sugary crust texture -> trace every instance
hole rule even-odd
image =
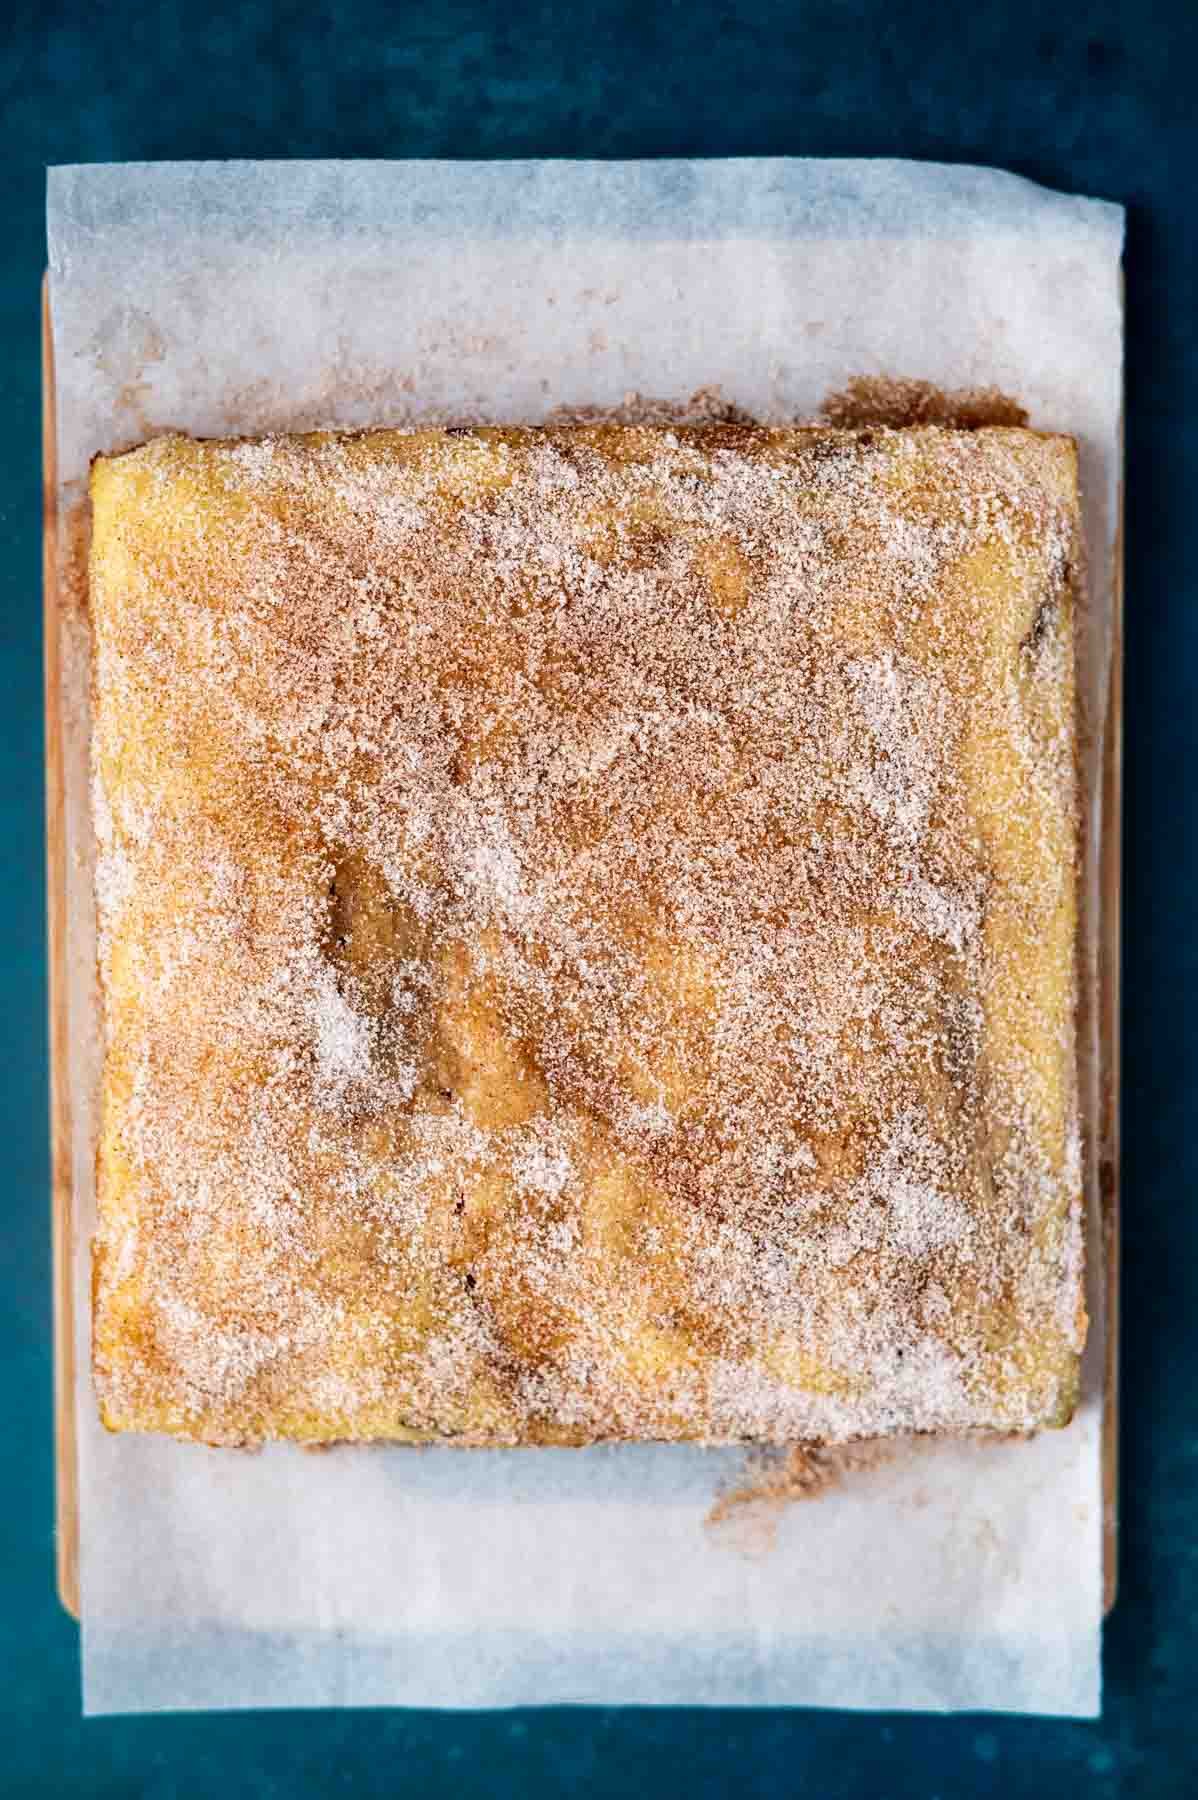
[[[105,1423],[216,1443],[390,1439],[516,1445],[616,1439],[839,1440],[896,1432],[1024,1431],[1069,1418],[1085,1326],[1074,1031],[1077,858],[1073,649],[1079,507],[1074,443],[1024,430],[592,426],[195,441],[170,436],[95,464],[92,479],[93,767],[104,1057],[93,1363]]]

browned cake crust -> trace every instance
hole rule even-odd
[[[1069,1417],[1084,1329],[1074,1045],[1076,866],[1073,621],[1078,510],[1073,442],[1021,431],[587,427],[193,442],[172,436],[96,464],[93,475],[94,783],[105,1051],[95,1281],[95,1372],[106,1423],[217,1442],[391,1438],[510,1444],[617,1438],[835,1440],[888,1432],[1031,1428]]]

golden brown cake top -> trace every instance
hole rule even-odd
[[[1020,431],[586,428],[394,432],[202,444],[170,437],[96,465],[93,477],[94,758],[106,1047],[95,1362],[107,1422],[210,1438],[443,1436],[481,1442],[580,1441],[602,1436],[784,1439],[1035,1425],[1068,1415],[1081,1339],[1079,1160],[1073,1066],[1075,859],[1072,614],[1078,502],[1072,442]]]

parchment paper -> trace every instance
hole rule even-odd
[[[616,405],[630,389],[679,401],[705,383],[760,417],[812,415],[827,391],[865,373],[917,376],[948,387],[989,383],[1024,400],[1036,425],[1073,432],[1081,442],[1093,610],[1082,651],[1090,793],[1101,754],[1121,399],[1120,208],[1050,193],[994,171],[887,162],[739,161],[641,164],[257,163],[78,167],[50,171],[49,229],[62,505],[77,501],[90,457],[168,427],[214,435],[447,416],[535,422],[556,405]],[[1087,1716],[1099,1709],[1102,1305],[1093,1256],[1084,1402],[1071,1427],[1028,1443],[928,1444],[779,1515],[773,1547],[706,1523],[714,1498],[744,1470],[741,1452],[670,1447],[490,1452],[372,1448],[237,1454],[103,1432],[96,1421],[86,1356],[96,1058],[86,776],[86,645],[82,627],[68,633],[72,1080],[75,1115],[83,1662],[86,1711],[375,1704],[486,1706],[564,1701],[1008,1709]],[[1088,971],[1093,976],[1096,810],[1090,808]],[[1096,1058],[1086,1036],[1092,1227]]]

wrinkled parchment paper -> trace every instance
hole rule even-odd
[[[1120,208],[1051,193],[995,171],[888,162],[757,161],[624,163],[257,163],[94,166],[50,172],[49,231],[62,504],[77,501],[90,457],[171,427],[203,435],[442,418],[536,421],[557,405],[617,405],[629,390],[680,401],[704,384],[761,417],[811,416],[827,392],[862,374],[913,375],[949,388],[990,384],[1023,400],[1036,425],[1073,432],[1081,441],[1093,615],[1083,651],[1090,791],[1101,751],[1121,406]],[[1102,1304],[1094,1270],[1084,1403],[1070,1428],[1028,1443],[923,1444],[807,1503],[780,1507],[759,1534],[711,1525],[712,1502],[744,1476],[740,1451],[655,1446],[494,1452],[382,1447],[238,1454],[101,1431],[87,1374],[87,1300],[96,1063],[85,779],[86,646],[81,628],[68,634],[72,1078],[75,1120],[83,1658],[86,1711],[378,1704],[489,1706],[545,1702],[772,1704],[1093,1714],[1099,1709]]]

